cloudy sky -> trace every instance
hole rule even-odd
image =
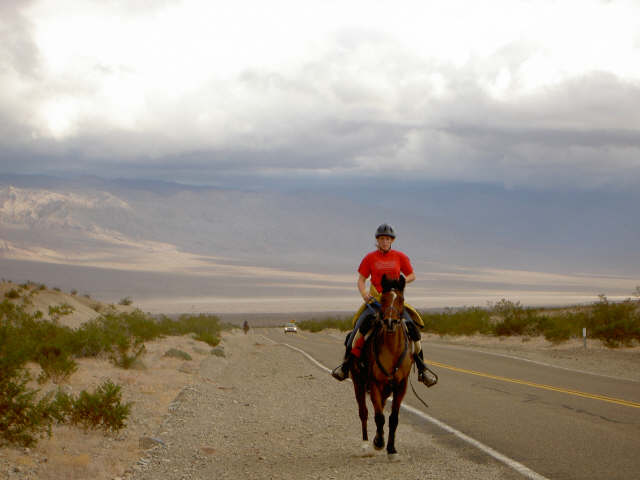
[[[640,187],[640,1],[350,1],[302,1],[120,0],[32,0],[0,4],[0,173],[74,173],[118,177],[151,178],[210,185],[292,181],[330,184],[365,178],[374,181],[392,176],[415,181],[483,183],[515,188],[631,191]]]

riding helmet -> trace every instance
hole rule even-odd
[[[396,236],[393,228],[389,225],[385,223],[380,225],[377,229],[375,234],[375,238],[377,238],[381,236],[388,236],[395,239]]]

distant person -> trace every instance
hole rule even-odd
[[[367,254],[362,260],[358,269],[357,289],[365,302],[354,315],[355,325],[346,342],[346,350],[343,363],[332,371],[332,376],[340,381],[348,377],[350,367],[352,362],[360,358],[364,344],[365,336],[372,326],[372,322],[376,315],[382,290],[381,281],[384,274],[389,278],[399,278],[402,273],[405,277],[407,285],[416,279],[409,257],[400,251],[390,249],[396,237],[394,230],[389,224],[382,224],[377,229],[375,233],[377,249]],[[425,366],[420,342],[421,336],[419,329],[425,325],[418,312],[405,302],[404,321],[407,326],[409,336],[414,345],[414,360],[418,370],[418,380],[428,386],[434,385],[438,380]],[[366,282],[369,277],[371,284],[369,291],[366,287]]]
[[[245,320],[243,324],[243,330],[245,334],[247,334],[249,330],[249,325],[247,320]]]

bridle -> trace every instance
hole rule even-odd
[[[398,325],[401,326],[404,339],[404,347],[402,352],[393,366],[391,373],[387,372],[383,365],[381,364],[378,350],[377,349],[377,342],[374,342],[374,354],[378,368],[391,381],[399,369],[409,349],[408,339],[408,335],[403,324],[402,318],[404,307],[403,296],[393,289],[389,292],[393,295],[390,305],[382,310],[381,310],[378,318],[383,327],[384,333],[394,333]]]
[[[403,297],[394,290],[393,289],[388,293],[392,295],[391,304],[385,309],[385,311],[380,311],[382,323],[386,326],[387,331],[393,333],[397,325],[399,325],[402,320],[404,309],[404,304]]]

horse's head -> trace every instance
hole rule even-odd
[[[401,323],[404,310],[404,298],[403,293],[405,285],[405,277],[401,275],[399,279],[390,279],[384,274],[381,281],[382,289],[382,293],[380,302],[381,306],[381,318],[387,330],[393,332],[396,326]]]

